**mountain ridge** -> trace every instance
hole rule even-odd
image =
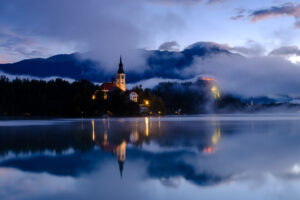
[[[70,78],[77,80],[83,78],[87,79],[94,82],[102,82],[107,80],[111,80],[111,78],[114,74],[101,71],[101,69],[106,68],[100,62],[92,59],[85,58],[79,53],[73,53],[71,54],[60,54],[51,56],[47,58],[39,58],[27,59],[14,63],[4,64],[0,64],[0,70],[6,73],[14,75],[26,75],[44,78],[47,77],[56,76]],[[192,77],[185,76],[177,72],[192,65],[195,57],[199,57],[203,59],[207,57],[223,54],[230,56],[235,54],[223,47],[214,43],[204,42],[197,42],[178,52],[170,51],[148,50],[140,50],[145,57],[145,62],[147,66],[145,71],[141,72],[131,71],[127,71],[127,81],[130,83],[142,80],[156,77],[167,78],[186,79]]]

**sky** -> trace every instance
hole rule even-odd
[[[216,45],[232,52],[242,55],[246,60],[233,56],[218,55],[201,59],[194,58],[192,65],[179,72],[183,76],[195,78],[189,80],[194,80],[200,76],[210,76],[217,80],[221,90],[225,92],[245,96],[264,96],[281,95],[300,96],[300,36],[300,2],[295,0],[160,0],[42,0],[20,0],[16,1],[6,0],[0,0],[0,63],[11,63],[25,59],[41,57],[46,58],[58,54],[67,54],[78,52],[87,57],[100,62],[105,67],[98,70],[114,72],[120,55],[122,55],[127,72],[143,73],[148,67],[145,58],[138,49],[170,51],[181,51],[190,45],[195,44]],[[155,85],[159,82],[164,81],[160,76],[150,80],[139,80],[148,85]]]
[[[299,1],[271,0],[253,0],[249,1],[241,0],[116,0],[46,0],[42,1],[36,0],[20,0],[16,1],[6,0],[1,0],[0,5],[0,63],[15,62],[26,58],[47,57],[61,53],[86,52],[92,52],[93,57],[109,61],[122,54],[132,59],[136,59],[136,56],[131,56],[136,48],[151,49],[166,48],[170,47],[170,50],[181,50],[193,43],[200,41],[209,41],[229,46],[239,52],[251,55],[266,55],[275,50],[276,55],[288,55],[290,60],[295,62],[299,60],[300,52],[300,5]]]

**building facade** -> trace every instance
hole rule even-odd
[[[132,101],[137,103],[138,101],[138,94],[134,91],[130,91],[129,95],[129,99]]]

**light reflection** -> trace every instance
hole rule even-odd
[[[137,180],[139,184],[144,184],[150,180],[161,180],[164,188],[176,186],[176,190],[183,188],[183,184],[192,183],[192,187],[200,191],[205,189],[212,190],[219,187],[238,185],[244,188],[245,179],[247,180],[246,187],[252,184],[260,184],[262,174],[264,179],[266,172],[268,177],[272,173],[271,181],[278,181],[279,185],[299,182],[300,167],[299,160],[292,152],[297,152],[299,137],[298,121],[294,122],[278,121],[264,125],[260,122],[250,119],[246,122],[217,121],[209,122],[188,122],[178,118],[171,119],[161,118],[147,118],[143,117],[136,120],[130,118],[125,124],[111,118],[111,126],[108,131],[108,119],[103,120],[103,125],[101,119],[85,120],[85,131],[80,130],[80,119],[75,126],[69,126],[71,131],[66,132],[65,127],[58,126],[53,129],[53,134],[36,134],[43,126],[36,130],[31,128],[25,132],[29,140],[24,141],[21,134],[5,134],[3,129],[3,138],[7,138],[5,143],[14,142],[9,146],[2,145],[3,151],[13,149],[13,153],[20,149],[28,150],[14,157],[8,157],[9,161],[2,161],[2,167],[13,167],[22,170],[30,164],[32,168],[24,170],[35,172],[39,176],[40,170],[56,176],[52,177],[62,176],[61,171],[66,172],[65,176],[74,176],[73,171],[85,177],[75,177],[78,181],[94,177],[96,188],[100,187],[99,181],[103,179],[102,185],[111,184],[112,192],[116,191],[114,186],[119,186],[120,175],[128,180],[122,181],[122,187]],[[57,155],[51,155],[42,151],[42,161],[48,156],[53,166],[41,165],[37,171],[35,164],[39,156],[31,153],[37,147],[42,150],[49,147],[49,143],[58,151],[64,148],[76,149],[65,156],[64,152]],[[69,158],[79,160],[78,165],[72,162],[65,166],[63,162],[69,162]],[[144,135],[147,122],[150,133],[148,138]],[[94,145],[99,145],[102,150],[91,145],[92,137],[95,141]],[[163,129],[162,138],[157,129],[160,125]],[[92,124],[93,137],[89,134]],[[78,151],[82,149],[89,149],[93,152],[85,151]],[[27,154],[28,158],[22,159],[23,154]],[[2,177],[3,183],[10,180]],[[269,132],[275,132],[272,136],[268,135]],[[52,125],[43,130],[52,129]],[[259,141],[268,141],[268,145]],[[63,133],[71,135],[62,137]],[[176,185],[180,179],[181,186]],[[287,129],[289,134],[283,134]],[[94,132],[97,127],[97,136]],[[260,134],[253,135],[256,131]],[[262,158],[268,158],[267,162]],[[222,150],[221,154],[216,151]],[[265,184],[262,190],[266,189]],[[274,182],[270,182],[272,187]],[[251,151],[248,150],[255,146]],[[64,146],[60,144],[69,144]]]
[[[219,126],[215,131],[212,137],[212,143],[213,145],[217,145],[219,143],[221,136],[221,131]]]
[[[95,129],[94,120],[92,120],[92,141],[95,142]]]
[[[148,136],[149,136],[149,117],[145,117],[145,135]]]
[[[216,152],[217,146],[219,144],[221,137],[221,132],[220,125],[221,124],[217,123],[217,127],[214,132],[211,139],[211,144],[209,146],[205,147],[204,146],[203,153],[206,154],[211,154]]]
[[[132,132],[130,135],[130,142],[132,143],[136,143],[139,139],[139,137],[138,130],[136,129],[133,131]]]
[[[159,115],[158,120],[158,128],[161,129],[161,117]]]

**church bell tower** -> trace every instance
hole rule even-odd
[[[122,58],[120,57],[119,69],[118,70],[116,77],[116,86],[120,88],[121,90],[126,91],[126,82],[124,68],[123,70]]]

